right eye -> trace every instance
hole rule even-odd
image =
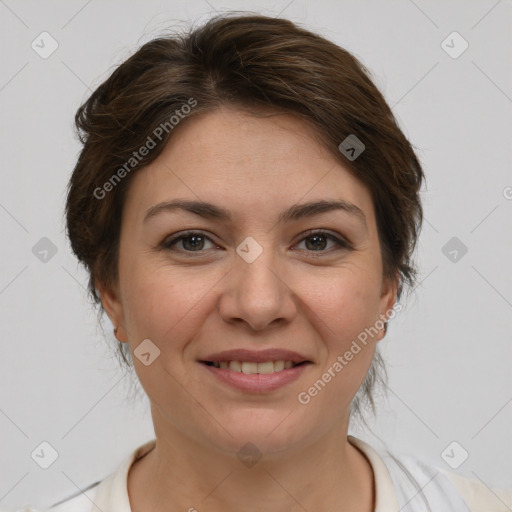
[[[205,243],[209,242],[217,247],[209,237],[200,232],[194,231],[187,231],[164,241],[161,245],[162,249],[173,251],[189,253],[198,252],[204,252]],[[174,247],[180,243],[182,248],[177,249]]]

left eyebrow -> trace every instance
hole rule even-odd
[[[330,201],[322,200],[313,202],[294,205],[281,214],[278,219],[279,223],[288,222],[292,220],[296,220],[307,217],[318,215],[332,211],[339,210],[343,211],[355,217],[367,228],[366,219],[363,211],[354,204],[344,200]]]
[[[294,205],[282,213],[278,219],[278,223],[284,223],[318,215],[332,211],[339,210],[343,211],[353,216],[367,227],[366,218],[363,211],[354,204],[344,200],[330,201],[323,200]],[[158,214],[165,211],[183,210],[195,214],[204,218],[232,222],[233,218],[232,214],[227,210],[211,203],[201,201],[179,200],[175,200],[160,203],[148,209],[144,218],[144,222]]]

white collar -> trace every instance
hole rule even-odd
[[[375,505],[374,512],[396,512],[399,508],[394,486],[389,472],[384,462],[379,454],[368,444],[361,440],[348,434],[348,441],[365,455],[372,467],[374,476],[375,494]]]

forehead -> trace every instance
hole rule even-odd
[[[253,115],[232,109],[220,109],[189,118],[175,129],[169,142],[156,160],[133,176],[126,199],[131,205],[130,211],[140,217],[152,205],[178,197],[221,204],[237,211],[264,214],[284,205],[321,199],[350,201],[368,213],[373,211],[370,194],[365,185],[323,146],[312,127],[295,116],[284,114]]]

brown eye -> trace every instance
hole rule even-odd
[[[206,243],[209,242],[214,245],[210,238],[199,232],[187,232],[163,242],[162,248],[169,250],[173,250],[185,252],[203,252]],[[178,245],[180,243],[177,249],[173,248]]]
[[[306,247],[310,250],[320,250],[325,249],[328,243],[328,239],[326,236],[322,235],[315,235],[305,239],[306,241]],[[309,247],[308,245],[308,241],[310,242]]]
[[[350,248],[350,245],[346,242],[340,239],[329,233],[321,231],[317,231],[307,234],[309,235],[302,239],[300,243],[305,242],[306,250],[310,252],[330,252],[328,247],[329,241],[333,242],[336,247],[346,249]]]

